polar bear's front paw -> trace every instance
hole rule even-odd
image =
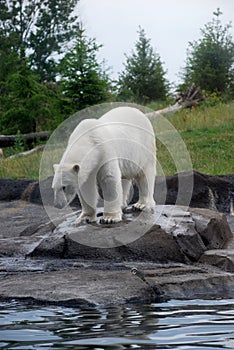
[[[85,213],[81,213],[81,214],[77,220],[75,222],[76,226],[77,225],[81,223],[89,223],[96,222],[96,215],[90,215]]]
[[[135,211],[141,211],[145,209],[146,208],[146,204],[144,203],[138,202],[132,205],[132,209]]]
[[[150,212],[154,211],[155,203],[150,204],[141,202],[138,202],[132,205],[133,212],[134,211],[145,211]]]
[[[114,214],[105,214],[105,212],[103,216],[100,220],[100,223],[103,224],[114,224],[122,221],[122,213]]]

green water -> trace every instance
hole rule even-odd
[[[133,305],[87,308],[81,307],[41,306],[13,301],[0,303],[0,348],[14,350],[23,349],[27,350],[34,349],[40,350],[51,349],[93,349],[97,350],[110,349],[114,350],[135,349],[179,349],[183,350],[190,349],[234,349],[234,298],[225,300],[173,300],[163,303],[155,304]]]

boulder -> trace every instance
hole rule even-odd
[[[186,194],[181,193],[178,199],[178,178],[182,182],[190,181],[188,180],[193,176],[193,187],[191,199],[189,206],[196,208],[205,208],[233,215],[234,193],[234,174],[224,175],[216,175],[214,176],[210,175],[202,174],[196,171],[191,172],[186,172],[166,177],[166,184],[167,188],[166,199],[166,204],[175,204],[177,201],[177,204],[184,205],[187,198]],[[160,193],[160,187],[164,187],[164,178],[156,177],[156,184],[155,188],[158,188],[158,192]]]
[[[27,179],[16,179],[0,178],[0,201],[9,201],[23,199],[28,199],[28,196],[27,192],[30,193],[32,189],[33,184],[37,183],[36,182],[35,180]]]
[[[234,199],[234,174],[214,176],[202,174],[196,171],[191,171],[165,177],[157,176],[155,183],[155,199],[158,204],[170,204],[184,205],[197,208],[205,208],[233,215]],[[53,192],[51,186],[53,177],[50,177],[40,182],[32,180],[10,179],[0,179],[0,200],[10,200],[25,199],[36,204],[53,205]],[[131,195],[131,203],[136,202],[138,198],[138,190],[136,186],[133,186],[133,191]],[[186,193],[186,183],[190,184],[193,180],[193,185],[190,204],[187,199],[190,198],[190,194]],[[80,203],[77,196],[71,205],[80,209]],[[185,190],[178,192],[178,185],[179,181],[182,183]]]
[[[123,222],[116,225],[86,224],[77,226],[73,223],[80,211],[65,215],[62,210],[57,212],[58,218],[50,222],[43,207],[22,201],[0,202],[0,229],[3,230],[0,241],[0,298],[29,299],[34,301],[77,305],[116,304],[128,302],[137,302],[156,301],[162,298],[232,297],[234,288],[234,275],[231,262],[234,256],[231,252],[233,245],[233,235],[224,215],[205,209],[198,209],[179,206],[157,206],[154,214],[146,214],[127,211]],[[229,259],[229,263],[219,263],[221,252],[224,259]],[[220,255],[213,255],[211,261],[211,251]],[[215,251],[212,247],[219,248]]]
[[[67,258],[76,258],[88,260],[95,259],[117,261],[143,261],[166,262],[170,261],[177,262],[185,262],[198,261],[202,254],[211,247],[221,248],[233,237],[230,228],[224,215],[205,210],[196,209],[188,210],[188,208],[180,206],[156,206],[155,214],[150,214],[129,212],[126,214],[123,222],[116,225],[89,224],[75,225],[75,221],[80,212],[75,212],[65,217],[55,228],[49,224],[49,226],[45,225],[38,229],[36,234],[40,239],[37,246],[30,252],[30,256],[41,256]],[[215,228],[214,235],[212,233],[212,228]]]
[[[190,210],[192,214],[193,219],[195,223],[196,230],[201,237],[207,249],[216,249],[223,248],[232,237],[232,233],[226,217],[224,214],[201,208],[201,209],[197,208],[195,209],[191,208]]]
[[[200,256],[199,262],[206,264],[212,265],[218,267],[224,271],[233,272],[234,272],[234,250],[224,249],[219,249],[215,250],[209,250],[205,251],[201,257]]]

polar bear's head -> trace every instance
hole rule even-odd
[[[79,165],[75,164],[71,165],[72,164],[54,164],[54,176],[52,184],[52,188],[54,192],[54,207],[61,209],[67,206],[75,197],[77,193],[78,189],[78,179]]]

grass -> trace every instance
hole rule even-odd
[[[181,111],[169,117],[169,121],[173,124],[176,129],[181,132],[184,131],[200,130],[204,130],[209,129],[215,127],[222,127],[226,125],[234,125],[234,101],[227,104],[220,104],[214,107],[206,107],[194,109],[191,110],[187,109]]]
[[[182,132],[182,137],[186,144],[192,160],[193,168],[199,171],[204,173],[217,174],[223,174],[234,173],[234,125],[224,125],[226,126],[212,128],[208,129],[200,129],[189,132]]]
[[[191,111],[187,109],[179,112],[167,118],[168,120],[178,132],[186,146],[192,162],[192,168],[200,172],[214,175],[234,173],[234,101],[227,104],[221,104],[217,106],[195,109]],[[38,179],[40,161],[42,153],[38,152],[31,155],[14,159],[0,159],[0,177],[21,178],[29,178]],[[172,175],[179,171],[188,170],[185,160],[183,169],[183,156],[181,156],[180,146],[172,143],[176,141],[169,137],[165,142],[160,142],[157,138],[157,156],[159,164],[159,174]],[[181,165],[179,168],[175,166],[175,157],[177,162]],[[154,128],[157,129],[157,120],[154,124]]]
[[[13,159],[0,159],[0,177],[3,178],[23,178],[38,179],[39,175],[39,169],[41,156],[41,152],[39,152],[34,154],[26,156]]]
[[[223,104],[213,107],[208,107],[204,109],[184,110],[176,113],[168,118],[171,124],[174,126],[181,136],[186,146],[191,158],[193,169],[203,173],[205,173],[213,175],[234,173],[234,101],[228,104]],[[157,142],[158,150],[157,157],[166,175],[173,175],[176,171],[174,161],[169,155],[166,147],[159,142]]]

